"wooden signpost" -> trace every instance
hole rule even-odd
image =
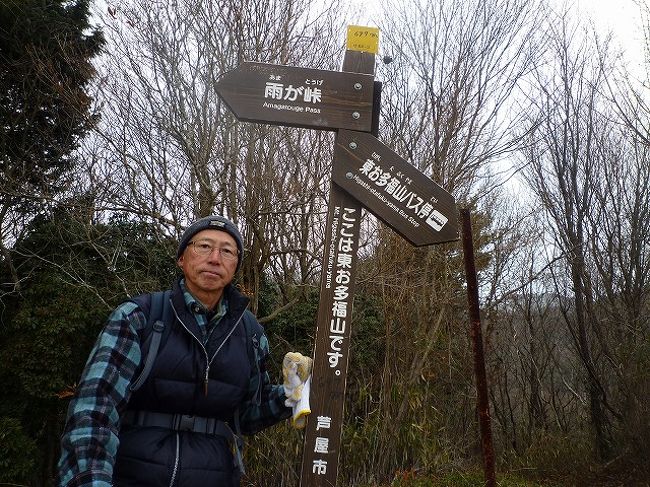
[[[338,470],[350,341],[351,322],[362,206],[417,246],[458,240],[457,209],[451,195],[375,138],[380,106],[374,88],[375,57],[379,34],[377,29],[350,25],[346,52],[341,72],[326,71],[258,63],[246,63],[223,76],[216,85],[217,92],[239,120],[337,131],[330,190],[316,332],[310,401],[311,410],[305,431],[300,486],[335,486]]]
[[[300,487],[336,486],[341,441],[351,330],[352,304],[356,279],[357,255],[361,214],[361,203],[331,180],[321,281],[313,359],[312,390],[319,390],[310,396],[311,412],[305,430]],[[359,71],[374,74],[375,54],[346,50],[342,70]],[[335,150],[334,161],[336,165],[337,155]]]

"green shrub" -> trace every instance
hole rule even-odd
[[[27,478],[31,475],[35,467],[34,461],[36,450],[35,442],[24,433],[19,420],[15,418],[5,417],[0,417],[0,482],[13,483],[22,483],[27,482]]]

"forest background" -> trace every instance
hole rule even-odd
[[[0,11],[0,483],[4,485],[53,485],[65,410],[92,344],[112,308],[127,297],[167,287],[178,273],[173,258],[180,233],[194,217],[223,213],[241,225],[247,253],[236,282],[248,294],[272,344],[271,374],[279,378],[279,358],[288,350],[312,351],[334,133],[236,122],[215,94],[214,81],[246,60],[339,71],[350,10],[336,0],[322,5],[304,0],[132,0],[91,5],[89,0],[1,0]],[[646,75],[628,69],[613,37],[594,30],[574,9],[553,7],[544,0],[386,0],[378,59],[377,78],[384,83],[379,139],[455,196],[458,205],[472,209],[492,421],[500,485],[649,485],[650,415],[650,115]],[[367,214],[363,225],[339,479],[340,485],[483,485],[461,243],[415,248]],[[244,485],[297,486],[302,447],[301,433],[282,424],[251,439],[246,449],[248,472]],[[637,2],[646,40],[640,47],[648,55],[648,2]]]

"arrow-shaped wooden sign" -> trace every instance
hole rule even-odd
[[[367,132],[371,131],[374,76],[366,74],[322,70],[252,62],[245,62],[234,70],[225,73],[216,84],[217,93],[239,120],[300,127],[335,130],[341,128]]]
[[[337,134],[332,175],[333,181],[356,199],[372,213],[416,246],[422,246],[458,240],[457,208],[453,196],[370,134],[341,130]]]

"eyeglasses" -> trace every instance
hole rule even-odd
[[[237,259],[238,255],[238,250],[225,247],[218,247],[214,245],[209,241],[203,240],[199,240],[195,241],[190,241],[189,244],[191,244],[193,249],[196,254],[202,256],[206,256],[211,254],[216,250],[224,260],[231,261]]]

